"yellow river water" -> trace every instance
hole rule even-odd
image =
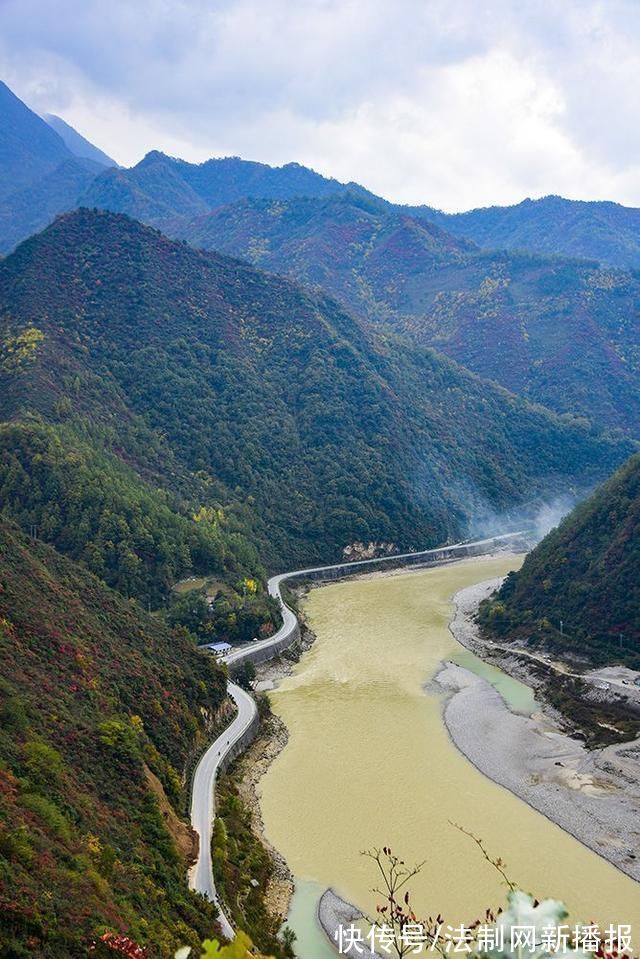
[[[261,804],[267,837],[284,856],[296,877],[313,890],[332,886],[348,900],[369,911],[374,903],[372,865],[359,851],[386,843],[409,862],[427,860],[412,884],[414,909],[423,915],[441,912],[452,925],[473,920],[488,906],[500,906],[506,893],[497,874],[468,839],[448,823],[452,819],[482,839],[491,853],[507,862],[509,878],[538,897],[556,897],[566,901],[573,919],[631,923],[640,935],[640,886],[507,791],[484,777],[454,747],[443,724],[441,696],[423,689],[443,659],[459,658],[461,651],[447,628],[452,615],[451,596],[461,588],[505,573],[521,563],[519,557],[478,558],[439,568],[340,582],[310,590],[304,609],[318,640],[272,697],[273,708],[289,728],[289,742],[261,782]],[[502,692],[516,704],[523,687],[516,683]]]

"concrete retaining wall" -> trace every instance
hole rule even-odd
[[[277,636],[274,642],[267,647],[259,647],[255,650],[250,647],[242,651],[242,656],[235,659],[233,663],[229,664],[229,672],[232,676],[245,661],[249,661],[255,664],[263,662],[276,656],[300,640],[300,632],[297,620],[295,624],[281,636]]]
[[[518,532],[474,542],[455,545],[413,553],[387,556],[295,572],[285,579],[299,578],[309,580],[335,580],[365,573],[381,567],[388,569],[416,566],[427,567],[455,561],[465,557],[483,555],[516,543],[521,539],[523,549],[529,549],[526,534]]]
[[[395,555],[291,572],[275,579],[279,581],[275,590],[275,594],[284,608],[284,604],[280,592],[280,583],[294,579],[313,581],[332,581],[364,573],[382,567],[386,569],[409,567],[428,567],[454,561],[461,558],[485,554],[524,538],[524,534],[519,532],[464,544],[460,544],[408,554]],[[300,631],[298,622],[291,612],[293,623],[287,627],[282,627],[269,643],[262,642],[254,647],[248,646],[233,653],[233,661],[228,663],[229,673],[233,676],[243,662],[249,661],[257,664],[279,655],[285,650],[300,640]]]
[[[230,746],[228,750],[221,759],[219,765],[219,770],[224,770],[232,763],[234,759],[244,751],[256,737],[259,727],[259,716],[256,708],[250,724],[241,736]]]

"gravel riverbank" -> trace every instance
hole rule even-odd
[[[486,776],[508,789],[580,841],[634,879],[640,882],[640,740],[587,751],[582,743],[563,732],[553,711],[542,706],[541,711],[528,718],[512,712],[497,691],[485,680],[454,663],[446,663],[436,677],[437,684],[449,693],[444,710],[444,720],[452,740],[460,751]],[[463,590],[454,597],[456,612],[450,628],[457,641],[482,657],[484,649],[473,617],[480,601],[497,588],[495,579]],[[524,681],[534,685],[527,676],[525,665],[496,660],[492,655],[491,660]]]
[[[240,777],[238,784],[240,797],[251,812],[251,828],[267,851],[273,864],[273,871],[265,896],[265,902],[269,912],[285,921],[294,889],[293,877],[283,856],[266,839],[260,807],[259,783],[271,764],[285,746],[288,740],[287,728],[278,717],[272,716],[263,722],[258,735],[239,761],[238,770]]]

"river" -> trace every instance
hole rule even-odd
[[[452,926],[472,920],[504,902],[505,890],[496,871],[486,863],[472,841],[449,823],[456,822],[482,839],[490,852],[506,861],[509,878],[538,897],[558,897],[569,906],[572,919],[631,923],[640,931],[639,886],[510,793],[484,777],[454,748],[442,721],[442,697],[427,686],[442,659],[452,659],[485,675],[517,711],[529,712],[536,707],[530,690],[460,648],[449,632],[453,594],[465,586],[506,573],[520,564],[520,557],[506,555],[498,558],[480,557],[437,568],[343,581],[309,591],[304,610],[318,640],[272,697],[273,708],[289,728],[289,742],[261,782],[261,804],[267,838],[283,853],[298,883],[290,920],[300,938],[301,959],[320,959],[330,954],[310,922],[319,893],[328,886],[368,911],[377,900],[370,891],[375,879],[372,863],[358,854],[364,849],[388,844],[408,862],[427,860],[412,884],[414,909],[421,915],[441,913]]]

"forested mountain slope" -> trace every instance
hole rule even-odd
[[[164,601],[176,580],[195,573],[216,575],[233,584],[249,577],[265,578],[255,545],[249,542],[252,530],[232,506],[223,508],[232,498],[219,484],[198,481],[181,470],[171,475],[172,456],[167,455],[167,472],[151,481],[117,455],[134,453],[146,460],[147,470],[160,446],[144,449],[144,437],[156,438],[146,429],[132,446],[127,447],[127,435],[113,439],[98,420],[46,423],[35,417],[0,423],[0,502],[3,514],[17,522],[24,531],[34,528],[36,534],[85,566],[118,591],[155,608]]]
[[[163,179],[171,177],[185,194],[196,195],[208,210],[246,199],[264,199],[325,198],[349,194],[378,203],[389,212],[436,224],[449,233],[490,249],[524,250],[542,254],[594,260],[608,266],[631,269],[640,269],[640,210],[609,202],[577,201],[551,196],[536,200],[527,199],[510,207],[488,207],[455,214],[445,213],[427,205],[401,205],[384,200],[357,183],[341,183],[294,163],[277,168],[235,157],[212,159],[202,164],[191,164],[152,150],[140,163],[117,176],[114,171],[105,172],[95,180],[80,199],[84,205],[101,207],[135,215],[147,222],[154,222],[162,210],[181,217],[185,212],[175,190],[164,192]]]
[[[283,272],[304,283],[319,285],[368,321],[399,331],[420,343],[436,347],[466,367],[535,402],[563,412],[578,413],[601,425],[621,428],[636,436],[640,430],[640,275],[603,268],[593,263],[505,252],[485,252],[427,222],[392,211],[379,202],[348,195],[326,199],[245,200],[187,222],[178,219],[164,224],[165,229],[197,246],[237,254],[266,269]]]
[[[528,639],[534,644],[541,643],[560,653],[577,654],[596,663],[622,662],[640,669],[640,459],[636,454],[588,499],[582,503],[528,555],[520,571],[509,575],[496,599],[484,607],[482,620],[490,631],[505,638]]]
[[[376,200],[373,194],[354,183],[346,184],[325,177],[297,163],[277,167],[233,157],[211,159],[201,164],[193,164],[153,150],[133,167],[125,170],[104,172],[94,180],[80,200],[83,205],[127,213],[145,222],[154,223],[162,216],[182,216],[191,212],[188,207],[199,206],[201,213],[249,197],[288,199],[295,197],[325,197],[350,191]]]
[[[462,213],[448,214],[432,209],[415,210],[457,236],[465,237],[481,246],[496,249],[527,250],[533,252],[591,259],[609,266],[640,270],[640,209],[627,207],[611,202],[582,201],[570,200],[557,196],[548,196],[537,200],[527,199],[513,206],[481,208]]]
[[[63,217],[0,264],[0,311],[4,352],[0,376],[5,418],[33,416],[101,448],[141,473],[154,471],[169,492],[180,478],[215,484],[216,504],[225,490],[240,507],[267,561],[274,565],[336,559],[344,546],[356,539],[392,541],[403,547],[423,547],[466,532],[473,517],[507,510],[574,485],[583,488],[605,475],[631,451],[630,443],[602,438],[581,424],[559,419],[473,377],[433,352],[372,334],[326,297],[303,292],[291,283],[219,255],[198,253],[120,215],[83,211]],[[46,526],[41,497],[32,522]]]
[[[215,909],[186,889],[185,874],[192,839],[183,822],[189,798],[185,767],[207,740],[207,727],[218,715],[227,687],[221,670],[195,650],[191,637],[173,632],[44,544],[31,542],[12,525],[0,520],[0,833],[0,951],[4,957],[43,959],[86,957],[90,943],[106,930],[124,931],[142,943],[153,943],[159,957],[172,957],[178,942],[195,944],[215,931]]]

